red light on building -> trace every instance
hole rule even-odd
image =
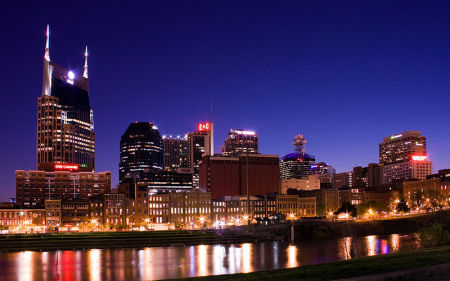
[[[207,122],[205,123],[199,123],[198,126],[198,131],[201,132],[206,131],[210,131],[211,127],[211,123]]]
[[[54,167],[55,170],[64,171],[78,171],[79,169],[79,165],[77,164],[55,164]]]
[[[412,155],[412,157],[411,157],[413,161],[425,161],[427,160],[427,156],[425,155]]]

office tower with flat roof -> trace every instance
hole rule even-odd
[[[258,135],[254,131],[237,129],[230,129],[227,138],[224,143],[222,155],[227,156],[234,156],[232,157],[238,156],[242,153],[258,153]]]
[[[87,57],[88,55],[87,46],[85,52],[85,62],[83,74],[79,74],[74,70],[67,69],[50,61],[49,40],[49,28],[47,25],[47,33],[44,59],[43,80],[43,89],[42,94],[38,99],[37,126],[37,170],[53,171],[56,164],[79,164],[80,170],[89,171],[93,171],[95,166],[95,139],[93,115],[93,111],[90,105],[89,96],[89,87]]]
[[[170,136],[163,135],[164,165],[165,170],[170,171],[176,171],[180,168],[188,168],[189,166],[188,159],[189,161],[188,147],[188,143],[187,134],[183,137],[179,136],[174,137],[170,135]]]
[[[427,175],[432,174],[432,162],[428,160],[426,142],[426,137],[421,135],[421,132],[417,131],[407,131],[402,133],[389,136],[384,138],[382,143],[379,144],[379,157],[380,165],[382,165],[382,183],[387,184],[397,180],[420,179],[425,179]]]

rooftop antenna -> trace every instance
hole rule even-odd
[[[49,50],[49,36],[50,34],[49,29],[49,25],[47,25],[46,34],[46,39],[45,54],[44,56],[45,60],[50,61]]]
[[[306,140],[304,136],[305,135],[299,134],[294,137],[294,141],[293,144],[295,148],[295,152],[302,155],[305,155],[305,149],[304,147],[307,141]]]
[[[85,52],[84,57],[85,55],[85,62],[83,76],[84,78],[88,78],[88,49],[86,44]]]

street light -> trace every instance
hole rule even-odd
[[[204,223],[205,219],[204,217],[200,217],[201,229],[203,230]]]

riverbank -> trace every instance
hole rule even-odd
[[[445,230],[450,230],[450,210],[445,210],[419,215],[411,216],[397,217],[385,219],[363,220],[337,221],[333,222],[329,221],[307,221],[295,224],[295,240],[305,240],[332,239],[338,237],[355,237],[371,235],[408,234],[409,234],[436,224],[440,224]],[[278,235],[284,235],[287,242],[290,238],[290,233],[289,224],[287,226],[278,230]]]
[[[221,275],[202,277],[179,279],[172,279],[178,281],[182,280],[201,281],[239,280],[245,281],[252,280],[331,280],[355,277],[360,277],[373,274],[378,274],[435,265],[450,263],[450,246],[444,246],[442,247],[430,248],[391,254],[359,258],[350,260],[326,263],[309,266],[304,266],[288,269],[282,269],[270,271],[264,271],[242,274]],[[397,280],[403,280],[399,277]]]
[[[217,230],[193,231],[151,231],[141,232],[137,231],[109,232],[75,233],[47,234],[32,234],[0,235],[0,251],[37,250],[35,251],[54,250],[89,249],[96,248],[136,248],[145,247],[210,244],[251,243],[269,241],[290,241],[291,224],[289,222],[284,224],[240,226]],[[450,211],[441,211],[418,216],[404,217],[367,221],[331,221],[317,220],[297,221],[294,225],[296,241],[331,239],[343,237],[358,237],[372,235],[409,234],[436,224],[441,225],[444,230],[450,231]]]

